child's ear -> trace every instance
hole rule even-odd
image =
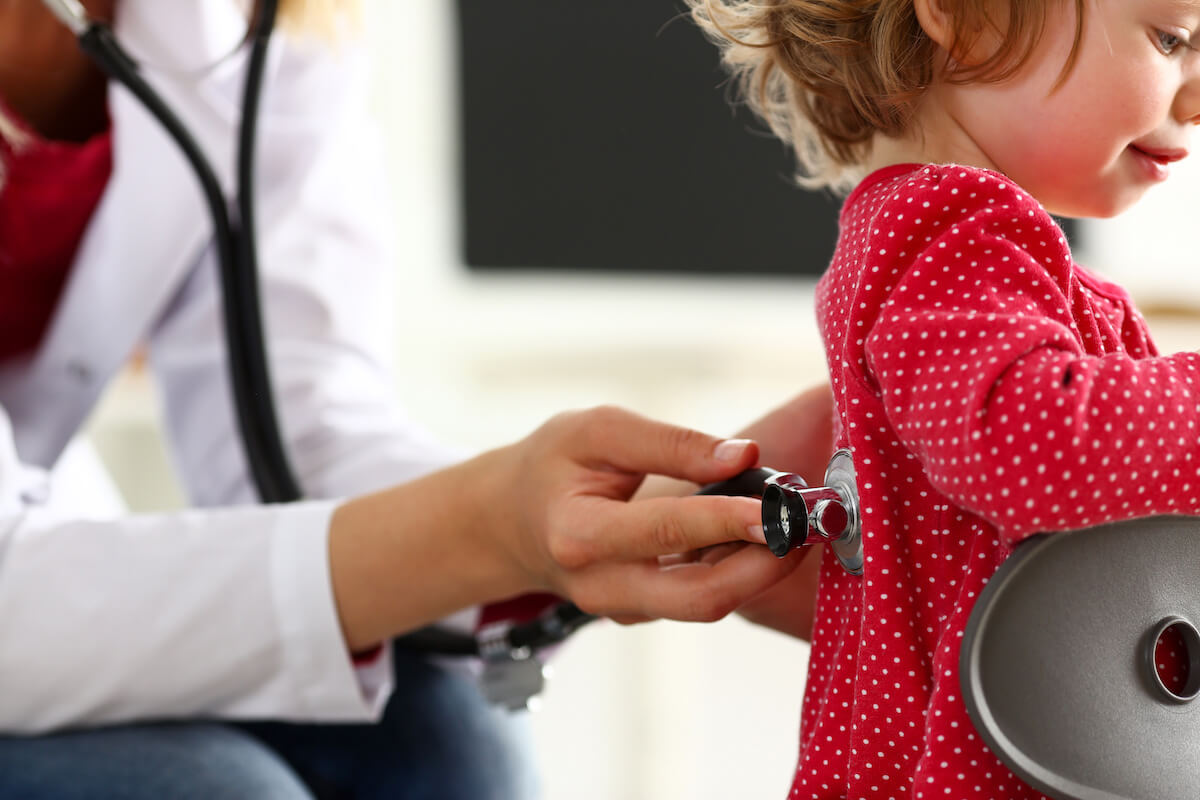
[[[944,0],[913,0],[914,8],[918,22],[927,36],[949,54],[954,43],[954,21],[950,13],[945,7]]]
[[[969,26],[955,18],[957,4],[943,0],[913,0],[914,8],[918,22],[927,36],[945,52],[950,62],[969,67],[977,65],[987,60],[999,44],[1000,31],[996,30],[995,23],[989,19],[971,20]]]

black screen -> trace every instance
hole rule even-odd
[[[825,269],[834,247],[839,200],[830,193],[801,190],[793,183],[794,159],[745,108],[732,109],[718,53],[685,14],[679,0],[458,0],[463,239],[465,263],[481,271],[514,268],[818,275]],[[1076,226],[1063,222],[1069,236]]]
[[[782,143],[766,135],[765,126],[743,109],[731,109],[717,50],[671,0],[459,0],[462,164],[465,260],[474,269],[536,268],[724,273],[817,274],[826,267],[836,236],[837,199],[827,193],[803,191],[792,182],[793,161]]]

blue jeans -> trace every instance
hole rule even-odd
[[[471,680],[431,665],[422,658],[396,649],[396,689],[379,724],[320,724],[186,722],[134,725],[66,732],[37,737],[0,737],[0,798],[28,800],[202,800],[324,800],[394,798],[405,800],[525,800],[538,796],[527,719],[488,706]]]

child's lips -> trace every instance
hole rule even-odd
[[[1136,162],[1140,164],[1143,175],[1152,182],[1157,183],[1167,180],[1170,174],[1169,165],[1186,157],[1188,153],[1187,149],[1161,147],[1132,143],[1128,148]]]
[[[1183,159],[1188,155],[1188,151],[1183,148],[1158,147],[1147,145],[1140,145],[1135,143],[1130,145],[1131,149],[1160,164],[1166,165]]]

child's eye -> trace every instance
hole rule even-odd
[[[1162,52],[1169,55],[1185,43],[1182,38],[1174,34],[1165,31],[1157,30],[1154,34],[1156,43]]]

